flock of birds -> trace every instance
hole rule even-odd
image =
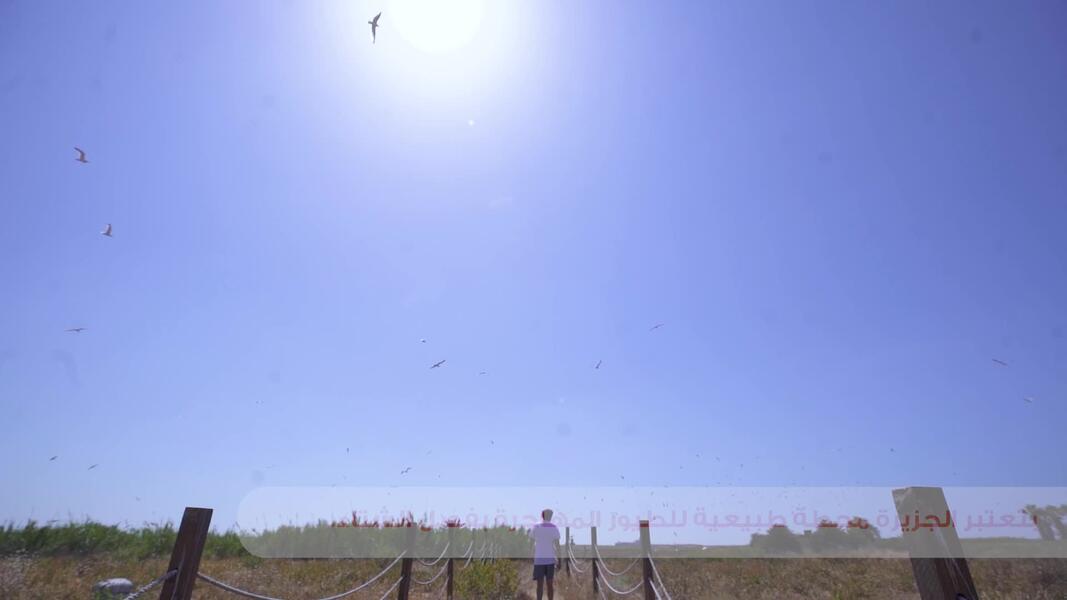
[[[380,26],[382,12],[378,12],[369,22],[372,38],[372,44],[376,43],[377,32]],[[73,147],[78,154],[75,160],[80,163],[88,164],[87,152],[78,147]],[[113,238],[113,227],[111,223],[107,223],[105,229],[99,233],[107,238]],[[64,331],[77,334],[87,331],[85,327],[72,327]],[[448,359],[443,359],[432,364],[429,369],[437,369],[443,367]],[[993,357],[992,362],[1007,368],[1009,363]],[[666,323],[656,323],[648,331],[653,332],[663,327]],[[412,467],[408,466],[401,470],[399,474],[404,475],[411,471]],[[603,364],[603,360],[598,360],[593,368],[598,371]],[[1029,396],[1022,400],[1031,405],[1035,399]],[[479,371],[478,375],[488,375],[487,371]],[[94,464],[87,469],[92,470],[100,465]],[[55,461],[59,456],[51,456],[50,461]],[[419,341],[424,344],[428,341],[424,338]],[[889,448],[890,452],[894,452],[894,448]],[[624,480],[624,475],[619,477]]]
[[[378,24],[382,14],[380,11],[373,19],[367,22],[371,25],[372,39],[376,39],[376,33],[379,26]],[[79,155],[74,159],[81,164],[89,164],[86,151],[78,147],[73,147]],[[103,231],[99,232],[104,236],[109,238],[113,238],[113,227],[111,223],[108,223]],[[87,330],[86,327],[79,326],[65,329],[64,331],[70,333],[79,334]],[[448,359],[442,359],[430,365],[430,369],[437,369],[443,367]],[[663,327],[666,324],[661,322],[653,325],[648,332],[653,332]],[[598,371],[603,364],[603,360],[598,360],[593,368]],[[401,475],[407,474],[413,468],[409,466],[400,471]],[[54,461],[59,458],[58,455],[50,457],[49,462]],[[483,376],[489,373],[486,371],[479,371],[478,375]],[[427,339],[423,338],[418,341],[423,344],[427,343]],[[100,465],[94,464],[87,469],[92,470]],[[490,444],[495,443],[490,439]]]

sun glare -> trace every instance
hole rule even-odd
[[[430,53],[442,53],[460,49],[472,41],[477,34],[481,25],[483,8],[483,0],[390,0],[386,10],[399,36],[418,49]]]

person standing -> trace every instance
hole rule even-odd
[[[556,565],[560,561],[559,554],[560,531],[551,521],[554,512],[550,509],[544,509],[541,514],[543,521],[530,528],[529,537],[534,541],[534,565],[533,578],[537,584],[537,600],[542,600],[547,581],[548,600],[554,600],[554,573]]]

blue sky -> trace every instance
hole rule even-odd
[[[488,3],[476,39],[453,53],[427,55],[391,28],[388,2],[139,3],[0,2],[0,189],[7,226],[0,247],[0,519],[91,517],[113,522],[177,519],[184,505],[213,506],[218,526],[229,524],[243,495],[258,485],[1004,485],[1067,486],[1063,430],[1067,409],[1067,7],[1063,2],[853,2]],[[365,20],[385,9],[377,43],[371,46]],[[86,148],[90,164],[77,164],[72,146]],[[98,234],[113,222],[113,240]]]

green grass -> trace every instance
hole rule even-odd
[[[26,555],[41,556],[87,556],[97,554],[109,554],[119,558],[140,559],[169,556],[176,538],[176,530],[173,524],[148,525],[137,528],[126,528],[89,521],[40,526],[35,521],[29,521],[24,526],[16,527],[10,523],[0,528],[0,556]],[[211,532],[205,546],[205,555],[214,558],[242,557],[248,555],[235,532]]]

